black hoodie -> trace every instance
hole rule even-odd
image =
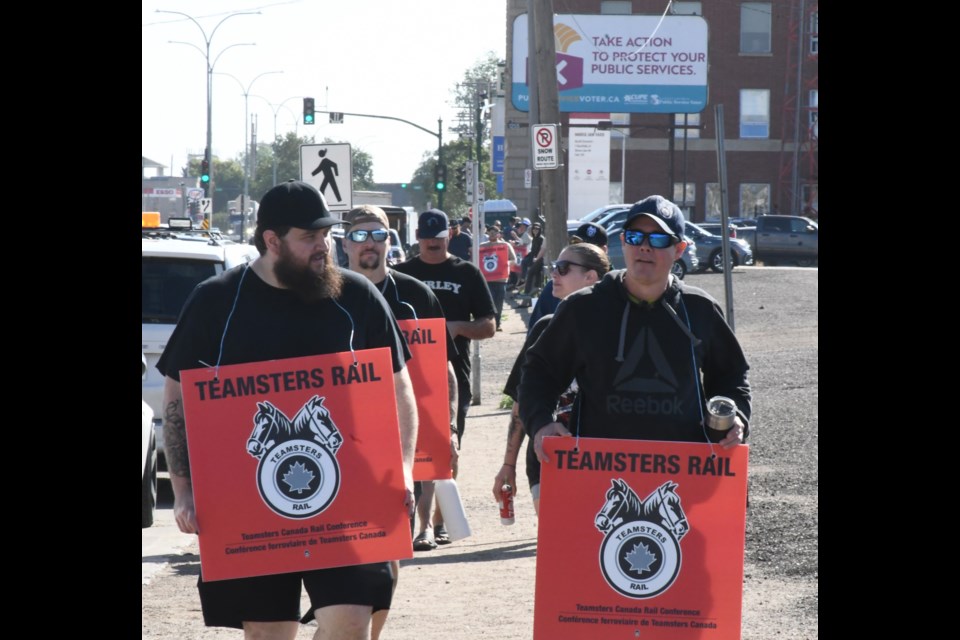
[[[553,420],[558,397],[576,377],[580,390],[569,431],[587,437],[701,442],[722,440],[723,434],[703,427],[706,400],[718,394],[735,400],[745,426],[750,418],[751,396],[747,373],[749,367],[737,339],[725,321],[718,303],[705,292],[674,278],[661,298],[653,303],[631,301],[623,281],[625,271],[615,271],[591,287],[572,294],[562,302],[541,338],[528,350],[519,391],[520,414],[530,436]]]

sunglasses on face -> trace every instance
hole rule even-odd
[[[349,232],[347,236],[350,240],[357,243],[361,243],[365,241],[370,237],[376,242],[379,243],[385,242],[389,236],[389,232],[383,228],[370,231],[366,230],[354,230]]]
[[[666,248],[674,244],[678,240],[675,236],[663,233],[647,233],[636,230],[624,230],[624,241],[628,244],[634,246],[641,246],[645,239],[649,241],[649,245],[653,248]]]
[[[586,270],[590,269],[587,266],[567,260],[559,260],[552,263],[552,269],[556,271],[560,276],[564,276],[568,274],[571,266],[577,266]]]

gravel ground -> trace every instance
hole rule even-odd
[[[736,329],[750,362],[755,401],[752,424],[742,638],[749,640],[818,638],[818,269],[736,268],[733,273]],[[522,344],[528,309],[504,309],[504,331],[482,345],[482,402],[471,409],[462,452],[459,485],[473,533],[471,537],[403,561],[399,584],[383,640],[412,640],[493,638],[515,640],[532,638],[537,526],[525,481],[518,489],[515,526],[501,526],[491,492],[494,476],[501,464],[509,411],[500,408],[502,385]],[[142,638],[178,640],[188,638],[221,639],[242,637],[237,630],[203,628],[195,586],[199,563],[195,542],[142,588]],[[687,275],[687,283],[704,288],[723,303],[723,276],[710,273]],[[297,640],[311,638],[315,627],[302,627]]]

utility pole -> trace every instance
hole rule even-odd
[[[556,72],[556,57],[552,0],[532,0],[531,5],[534,13],[528,18],[534,21],[535,51],[535,59],[538,77],[539,119],[534,122],[534,112],[531,111],[531,129],[536,124],[560,124],[560,118]],[[565,200],[562,193],[561,171],[564,169],[562,163],[559,169],[553,170],[542,170],[540,176],[540,210],[546,221],[546,238],[545,265],[556,258],[568,242],[566,223]],[[562,133],[558,126],[557,137],[562,140]]]

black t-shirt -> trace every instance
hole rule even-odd
[[[417,318],[444,318],[443,309],[437,297],[424,283],[409,275],[393,270],[388,270],[387,279],[375,285],[385,298],[397,320],[411,320]],[[445,331],[447,344],[447,360],[453,363],[457,356],[457,349],[449,330]]]
[[[342,269],[343,281],[342,293],[337,300],[327,299],[307,303],[292,291],[274,287],[261,280],[252,269],[245,265],[211,278],[200,284],[187,300],[177,325],[157,365],[162,374],[179,381],[181,370],[217,365],[226,365],[349,351],[387,347],[391,349],[394,372],[401,371],[410,355],[393,315],[382,296],[365,277]]]
[[[541,235],[538,235],[532,239],[531,246],[529,254],[531,256],[531,260],[536,260],[539,252],[543,244],[544,240],[542,233]],[[542,257],[540,259],[542,262]]]
[[[394,270],[411,276],[421,281],[431,289],[439,300],[444,312],[444,317],[449,321],[469,321],[487,317],[494,317],[496,313],[491,294],[484,278],[479,269],[471,263],[452,256],[440,264],[428,264],[418,257],[395,266]],[[454,339],[458,354],[454,366],[463,381],[463,374],[469,375],[470,369],[469,339],[459,336]]]
[[[462,232],[451,238],[448,244],[448,251],[452,254],[466,261],[471,261],[472,237],[468,234]]]

